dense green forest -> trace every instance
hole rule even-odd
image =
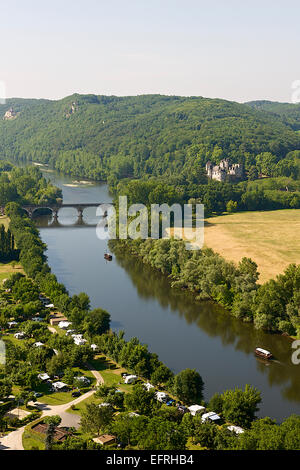
[[[275,102],[264,100],[260,100],[258,101],[253,101],[245,103],[246,104],[254,109],[268,112],[281,117],[287,125],[292,127],[295,130],[300,130],[300,103],[296,104]]]
[[[53,185],[43,177],[39,169],[32,166],[21,168],[13,167],[4,161],[0,161],[0,206],[4,206],[10,202],[17,202],[21,204],[42,204],[55,202],[62,197],[61,190]],[[9,173],[6,171],[10,170]]]
[[[298,162],[299,154],[290,153],[300,149],[300,135],[297,131],[300,117],[299,107],[293,104],[287,112],[287,116],[254,108],[248,105],[217,99],[155,95],[146,95],[127,97],[84,95],[76,94],[58,101],[41,100],[9,99],[5,105],[0,105],[0,157],[31,160],[52,165],[63,172],[97,179],[109,179],[113,181],[126,177],[136,178],[153,176],[178,177],[198,184],[203,178],[203,169],[208,159],[216,163],[228,156],[231,161],[243,163],[247,171],[253,174],[265,160],[275,166],[286,158]],[[283,167],[279,176],[290,176]],[[13,111],[10,117],[4,116],[11,107]],[[269,155],[261,157],[257,161],[257,156],[265,153]]]

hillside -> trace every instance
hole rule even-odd
[[[300,104],[284,103],[263,100],[259,101],[254,101],[246,103],[245,104],[256,110],[263,111],[270,113],[272,113],[277,116],[282,118],[286,125],[291,126],[295,130],[300,130]]]
[[[190,165],[203,168],[208,159],[217,162],[224,157],[229,157],[234,162],[242,162],[248,168],[256,164],[256,156],[263,152],[270,152],[279,160],[284,159],[287,153],[300,147],[300,135],[294,131],[293,123],[289,123],[281,115],[254,108],[248,105],[217,99],[208,99],[200,97],[188,97],[149,95],[127,97],[84,95],[76,94],[58,101],[23,99],[9,99],[5,105],[0,105],[0,158],[14,158],[54,164],[56,168],[65,172],[98,179],[106,179],[107,175],[114,175],[118,178],[151,175],[158,176],[179,175],[189,171]],[[4,117],[11,108],[10,117]]]

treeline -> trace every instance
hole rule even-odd
[[[4,206],[10,202],[17,202],[20,204],[44,204],[56,202],[62,195],[61,190],[54,186],[43,177],[42,174],[38,168],[30,166],[24,168],[8,167],[6,162],[2,162],[2,167],[8,169],[4,172],[0,172],[0,206]]]
[[[5,227],[2,223],[0,226],[0,262],[3,262],[10,261],[18,259],[18,251],[15,246],[14,237],[9,229],[5,232]]]
[[[289,153],[300,148],[300,136],[295,130],[295,124],[299,116],[299,108],[295,106],[289,113],[293,113],[288,121],[283,115],[254,109],[249,106],[219,99],[155,95],[128,97],[81,95],[76,94],[58,101],[13,99],[0,106],[0,114],[4,115],[11,106],[17,115],[13,120],[0,119],[0,156],[4,158],[35,161],[50,164],[62,172],[97,179],[119,180],[128,177],[139,178],[151,175],[157,177],[181,176],[199,184],[198,174],[209,159],[215,163],[226,157],[232,161],[242,163],[247,171],[260,171],[258,155],[270,153],[276,164],[285,159]],[[286,171],[294,174],[294,170],[283,168],[281,174],[289,176]]]
[[[128,250],[133,254],[138,256],[146,263],[170,277],[172,287],[187,289],[195,294],[196,299],[211,299],[219,303],[229,310],[233,316],[247,322],[253,322],[256,328],[260,328],[273,332],[281,332],[293,335],[300,333],[300,265],[291,264],[282,274],[260,286],[256,283],[258,279],[257,264],[248,258],[243,258],[237,266],[232,262],[227,261],[210,249],[192,250],[187,250],[184,241],[172,239],[146,239],[109,241],[113,250]]]
[[[300,208],[300,182],[287,177],[269,178],[253,181],[242,182],[235,184],[212,181],[206,181],[201,184],[189,183],[180,179],[170,177],[169,179],[161,178],[154,178],[134,180],[126,179],[116,183],[112,188],[115,195],[125,195],[128,199],[128,204],[142,203],[149,207],[152,204],[161,204],[165,203],[171,205],[175,203],[181,204],[194,203],[204,204],[205,212],[205,216],[208,217],[216,213],[256,210],[271,210],[295,208]]]

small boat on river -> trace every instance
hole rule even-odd
[[[106,253],[105,252],[104,257],[107,261],[112,261],[112,255],[108,253]]]
[[[265,359],[269,360],[273,358],[273,356],[271,352],[270,351],[257,347],[259,348],[256,348],[254,352],[255,352],[256,355],[264,359]]]

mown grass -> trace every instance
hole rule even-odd
[[[257,263],[260,275],[259,282],[262,283],[270,279],[283,272],[290,263],[300,263],[300,239],[299,235],[300,225],[300,209],[289,209],[287,210],[265,211],[241,212],[214,217],[207,220],[205,227],[205,246],[209,247],[224,257],[225,259],[239,262],[244,256],[249,257]]]
[[[3,280],[8,278],[13,274],[19,272],[20,272],[24,274],[24,272],[21,265],[16,262],[12,261],[13,262],[5,263],[0,263],[0,284],[2,284]]]

